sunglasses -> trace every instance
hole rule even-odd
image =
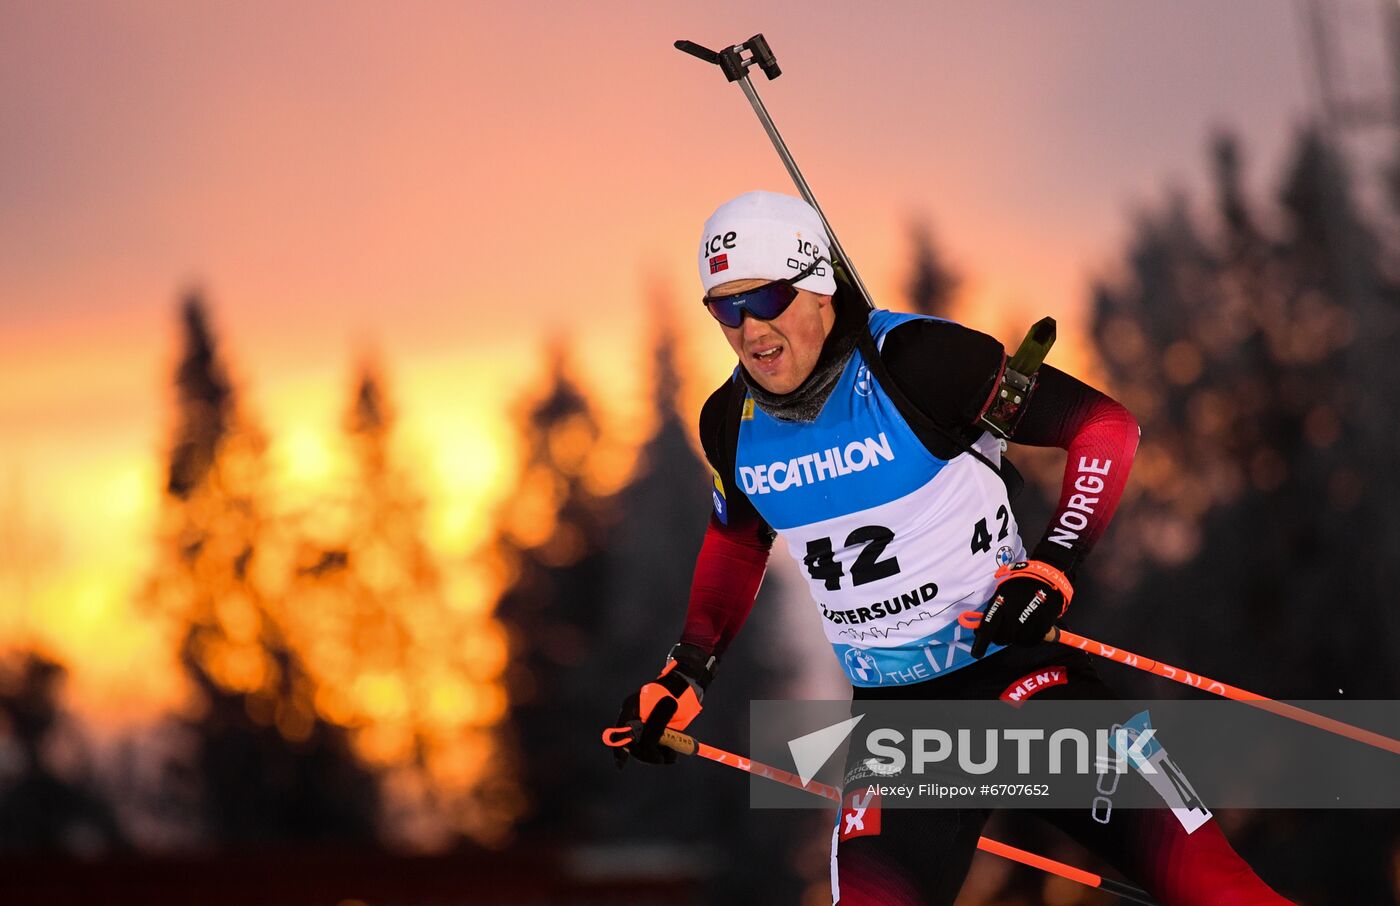
[[[715,319],[724,326],[738,329],[745,314],[763,321],[771,320],[781,315],[797,296],[798,291],[794,284],[813,274],[821,263],[828,260],[823,257],[819,257],[803,270],[794,276],[773,281],[747,291],[719,297],[707,295],[701,300]]]

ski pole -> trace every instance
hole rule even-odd
[[[1045,641],[1058,643],[1104,657],[1119,663],[1236,701],[1396,754],[1400,754],[1400,741],[1279,701],[1115,647],[1053,626],[1045,637]],[[982,614],[973,610],[959,615],[959,624],[968,629],[975,629],[980,625]]]
[[[729,82],[737,82],[753,108],[769,138],[803,199],[815,209],[827,231],[837,263],[847,272],[856,291],[869,308],[874,308],[873,300],[841,244],[809,185],[803,176],[747,74],[748,68],[756,64],[770,81],[782,74],[775,57],[761,32],[744,42],[719,51],[714,51],[686,39],[673,42],[676,48],[703,61],[720,66]]]
[[[813,780],[805,784],[794,774],[728,752],[705,744],[686,734],[669,728],[664,729],[659,743],[681,755],[694,755],[809,792],[839,803],[842,799],[841,793],[836,787]],[[625,746],[640,730],[640,721],[630,725],[605,729],[603,736],[604,743],[611,747]]]
[[[804,783],[794,774],[705,744],[686,734],[670,729],[664,729],[659,743],[682,755],[694,755],[809,792],[840,804],[843,796],[836,787],[815,781]],[[1156,902],[1146,891],[983,836],[978,839],[978,849],[1118,896],[1128,901],[1155,906]],[[632,740],[640,728],[640,722],[634,722],[626,726],[606,728],[602,733],[603,744],[613,747],[624,746]]]

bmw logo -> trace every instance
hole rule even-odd
[[[869,683],[873,682],[883,684],[883,675],[879,669],[873,656],[869,655],[863,649],[852,647],[846,651],[843,661],[848,675],[864,683]]]

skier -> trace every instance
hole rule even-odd
[[[705,304],[738,358],[738,367],[702,407],[699,434],[713,474],[713,511],[698,558],[683,630],[658,676],[625,699],[618,723],[642,720],[642,733],[616,757],[671,764],[676,754],[658,743],[663,728],[683,729],[695,719],[724,652],[752,609],[775,533],[782,533],[812,591],[824,629],[857,700],[995,699],[1011,693],[1049,698],[1113,699],[1086,654],[1042,641],[1070,605],[1079,567],[1109,523],[1123,490],[1139,438],[1136,420],[1115,400],[1049,365],[1040,366],[1030,398],[995,422],[989,414],[1006,378],[1007,357],[999,341],[951,321],[868,308],[836,278],[827,231],[814,208],[792,196],[755,190],[721,205],[705,224],[698,260]],[[988,809],[885,810],[879,821],[838,821],[832,844],[832,898],[844,906],[952,903],[966,876]],[[1286,904],[1234,852],[1212,819],[1189,834],[1168,809],[1119,811],[1102,825],[1086,809],[1039,812],[1167,904]],[[1010,471],[991,425],[1017,443],[1068,451],[1062,494],[1044,536],[1027,556],[1009,500]],[[975,635],[959,625],[958,616],[969,609],[984,613]],[[1030,687],[1024,681],[1048,672],[1057,679]]]

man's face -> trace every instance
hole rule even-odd
[[[767,322],[745,314],[739,328],[720,326],[743,366],[757,383],[771,393],[784,394],[795,390],[813,371],[827,336],[836,320],[831,297],[799,289],[797,297],[781,315]],[[710,296],[724,296],[748,290],[768,282],[764,280],[738,280],[711,289]]]

